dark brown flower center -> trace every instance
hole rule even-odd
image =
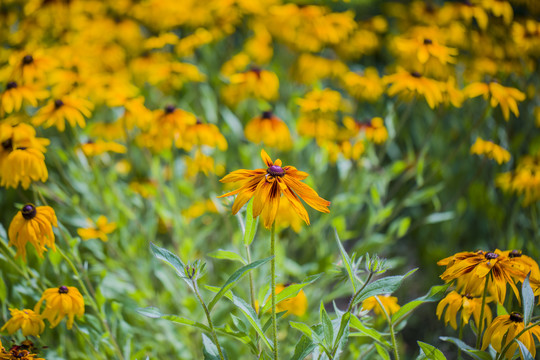
[[[488,261],[489,260],[495,259],[499,257],[499,254],[493,253],[494,252],[489,252],[485,254],[485,257]]]
[[[415,71],[411,72],[411,75],[416,78],[421,78],[422,76],[419,72]]]
[[[9,89],[17,88],[17,86],[18,86],[16,82],[12,81],[6,84],[6,90],[11,90]]]
[[[59,99],[57,99],[54,101],[55,109],[58,109],[64,105],[63,101]]]
[[[58,292],[58,293],[63,294],[67,294],[69,291],[67,287],[65,286],[60,286]]]
[[[264,111],[262,114],[261,118],[264,119],[271,119],[273,115],[272,111]]]
[[[523,315],[517,312],[512,312],[510,315],[510,320],[514,322],[518,322],[522,323],[523,321]]]
[[[1,143],[1,144],[4,150],[10,151],[14,150],[13,149],[12,139],[11,138]]]
[[[425,45],[430,45],[434,42],[430,39],[426,38],[426,40],[425,38],[423,42],[424,44]]]
[[[276,177],[282,177],[285,175],[285,171],[281,167],[276,165],[271,165],[273,166],[268,167],[267,172],[269,175]]]
[[[22,64],[24,65],[28,65],[32,63],[34,60],[32,56],[30,55],[25,55],[22,60]]]
[[[34,218],[36,216],[37,212],[37,211],[34,205],[32,204],[28,204],[24,205],[21,211],[22,215],[25,220],[30,220]]]
[[[520,257],[522,256],[522,252],[519,250],[513,250],[509,253],[509,257],[511,258]]]
[[[174,105],[167,105],[164,110],[166,114],[170,114],[174,112],[176,108],[175,107]]]

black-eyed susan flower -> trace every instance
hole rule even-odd
[[[41,49],[30,52],[26,51],[15,53],[11,56],[10,55],[9,63],[13,70],[11,76],[13,79],[22,83],[31,83],[36,80],[42,80],[48,72],[56,65],[56,61]]]
[[[506,359],[512,359],[518,348],[518,344],[513,341],[520,332],[524,330],[523,315],[517,312],[513,312],[508,315],[502,315],[495,318],[484,334],[482,344],[482,350],[486,349],[490,344],[499,354],[507,346],[505,345],[512,343],[504,355]],[[536,347],[533,336],[538,340],[540,340],[540,329],[537,325],[524,332],[524,333],[517,338],[529,351],[534,359],[536,352]],[[521,359],[523,360],[524,356],[520,353]]]
[[[300,111],[304,114],[332,115],[341,110],[344,109],[345,105],[339,92],[331,89],[326,88],[321,90],[315,89],[307,93],[304,97],[297,100],[297,102],[300,107]]]
[[[34,180],[44,182],[48,179],[48,172],[45,163],[45,157],[42,152],[34,148],[19,147],[13,149],[0,159],[0,186],[16,188],[20,185],[26,190]]]
[[[484,288],[485,281],[489,281],[488,286],[488,291],[499,303],[503,303],[505,299],[507,285],[510,285],[516,296],[519,300],[519,292],[515,283],[522,280],[526,277],[529,268],[526,263],[518,258],[510,258],[498,249],[493,252],[478,251],[476,252],[461,252],[447,258],[440,260],[437,264],[442,266],[446,266],[446,270],[440,277],[447,282],[461,278],[462,293],[468,293],[473,294],[479,290]]]
[[[122,154],[128,152],[125,146],[115,142],[109,141],[98,140],[94,141],[89,140],[80,146],[81,150],[87,157],[91,157],[100,155],[107,152],[120,153]]]
[[[10,335],[14,334],[17,330],[21,330],[23,336],[38,336],[43,332],[45,325],[43,320],[40,314],[28,309],[19,310],[10,308],[9,310],[11,315],[11,317],[4,325],[0,330],[1,331],[7,330]],[[1,360],[1,354],[0,357]]]
[[[282,166],[282,162],[278,159],[274,163],[265,151],[261,149],[261,156],[268,169],[244,170],[236,170],[219,180],[224,183],[233,182],[238,182],[242,185],[238,189],[219,196],[223,197],[237,195],[232,208],[232,213],[236,214],[253,196],[253,216],[256,217],[262,214],[264,226],[269,229],[275,221],[282,193],[287,199],[295,210],[305,222],[309,225],[309,216],[299,198],[303,199],[308,205],[320,212],[329,213],[330,202],[320,197],[313,189],[301,182],[308,174],[298,170],[292,166]]]
[[[301,317],[306,313],[308,303],[307,298],[303,290],[300,290],[297,295],[288,299],[282,301],[277,304],[276,311],[278,312],[287,311],[287,314],[292,314]],[[278,294],[285,289],[288,285],[280,284],[276,284],[276,294]]]
[[[105,242],[108,241],[108,234],[112,233],[117,227],[116,222],[108,222],[107,216],[100,215],[95,224],[89,219],[92,225],[86,228],[78,228],[77,231],[82,240],[99,239]]]
[[[306,84],[312,84],[319,80],[327,78],[338,78],[348,71],[347,66],[342,62],[338,60],[325,58],[309,54],[303,54],[298,58],[294,68],[294,77],[300,82]]]
[[[377,296],[377,297],[384,307],[384,309],[389,316],[395,313],[401,308],[398,302],[398,298],[388,295],[383,296]],[[362,308],[366,310],[373,310],[376,315],[383,316],[384,312],[380,305],[375,296],[365,299],[362,303]]]
[[[50,322],[51,328],[56,327],[64,317],[68,316],[67,325],[67,330],[72,328],[75,316],[82,317],[84,314],[84,299],[77,288],[69,286],[61,286],[57,288],[50,288],[44,291],[41,298],[36,305],[34,311],[39,312],[43,302],[45,302],[45,308],[41,313],[42,317]]]
[[[263,144],[266,146],[273,147],[280,150],[289,150],[292,146],[292,141],[289,129],[284,122],[270,111],[265,111],[260,115],[250,120],[245,126],[244,133],[247,139],[252,142],[258,144]]]
[[[269,101],[277,99],[279,86],[279,80],[276,74],[270,71],[255,67],[253,67],[244,72],[234,74],[229,77],[229,83],[222,90],[222,95],[224,100],[228,105],[235,106],[244,99],[251,98]]]
[[[368,67],[362,73],[348,72],[341,77],[342,81],[347,92],[356,99],[365,101],[374,102],[380,99],[384,92],[384,85],[376,68]]]
[[[14,81],[10,81],[5,86],[5,90],[0,95],[0,111],[10,114],[9,113],[20,110],[24,101],[35,107],[38,107],[38,101],[47,97],[49,93],[45,90],[42,90],[35,85],[27,84],[20,84]]]
[[[434,108],[442,102],[443,98],[443,86],[441,82],[428,78],[417,72],[409,72],[399,68],[395,74],[389,75],[383,77],[383,82],[390,86],[387,90],[388,95],[391,96],[398,95],[408,101],[412,100],[413,97],[418,96],[424,97],[430,108]]]
[[[86,125],[85,116],[90,118],[93,107],[93,104],[88,100],[71,95],[67,95],[57,99],[51,100],[43,107],[38,111],[32,119],[32,125],[37,126],[43,125],[46,128],[54,126],[60,131],[64,131],[66,120],[73,128],[77,125],[83,129]]]
[[[193,156],[189,156],[185,157],[186,169],[186,177],[193,177],[199,173],[203,173],[207,176],[212,173],[216,173],[218,175],[222,175],[224,172],[224,167],[220,164],[216,165],[213,157],[205,154],[201,149],[198,149]]]
[[[196,146],[200,147],[205,146],[218,149],[221,151],[225,151],[229,145],[217,126],[213,124],[203,122],[199,119],[197,119],[196,123],[188,126],[185,131],[182,137],[182,142],[176,146],[182,148],[188,151]]]
[[[46,246],[56,251],[54,240],[54,236],[52,226],[57,227],[57,219],[54,210],[48,206],[40,206],[36,207],[32,204],[25,204],[22,208],[14,217],[9,227],[8,233],[9,237],[9,245],[17,248],[16,256],[20,256],[26,261],[26,245],[29,241],[33,245],[40,257],[43,257],[43,252],[47,250]]]
[[[2,347],[0,342],[0,359],[3,360],[45,360],[45,359],[37,357],[37,350],[32,342],[28,340],[24,340],[21,344],[13,344],[9,350]]]
[[[461,312],[460,319],[463,324],[468,324],[471,314],[473,317],[477,327],[480,322],[480,318],[482,310],[482,296],[476,297],[469,295],[462,295],[455,291],[452,291],[445,296],[437,305],[436,314],[439,319],[440,320],[444,312],[444,321],[445,325],[450,324],[451,327],[456,330],[458,326],[457,319],[458,312]],[[492,301],[491,297],[486,297],[486,302],[484,305],[484,315],[483,319],[484,323],[482,326],[484,328],[490,324],[492,319],[492,313],[488,303]]]
[[[495,160],[499,164],[505,163],[510,161],[510,154],[507,150],[496,144],[490,141],[484,140],[477,136],[476,142],[472,145],[470,150],[471,154],[484,155],[489,158]]]
[[[466,97],[473,98],[482,95],[487,100],[489,99],[490,106],[494,108],[498,106],[500,107],[504,118],[508,122],[511,111],[517,118],[519,115],[519,111],[517,103],[526,99],[526,94],[517,89],[510,87],[506,87],[494,81],[488,82],[490,83],[478,82],[470,84],[463,89],[463,93]]]
[[[300,233],[303,223],[302,219],[288,201],[280,201],[275,221],[277,230],[278,229],[286,228],[291,227],[296,233]]]

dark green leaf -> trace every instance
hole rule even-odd
[[[317,345],[309,338],[305,336],[302,336],[298,343],[296,345],[294,353],[291,359],[292,360],[302,360],[306,357],[311,354]]]
[[[246,317],[251,325],[254,329],[259,335],[263,341],[264,344],[271,350],[274,348],[270,340],[265,335],[261,325],[258,317],[253,308],[242,299],[238,297],[231,293],[232,302]]]
[[[420,341],[416,341],[421,349],[421,352],[426,356],[423,358],[430,360],[446,360],[446,358],[442,352],[433,346],[429,344]]]
[[[318,274],[307,277],[302,283],[296,284],[292,284],[284,288],[281,292],[276,295],[276,303],[280,303],[280,302],[296,296],[301,289],[319,279],[322,274]],[[260,313],[264,313],[271,308],[271,301],[266,301]]]
[[[465,354],[476,360],[493,360],[490,354],[486,352],[476,349],[468,345],[461,340],[456,338],[450,337],[439,337],[440,340],[449,342],[453,343],[460,348],[463,352]]]

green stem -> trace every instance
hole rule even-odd
[[[363,290],[368,284],[373,276],[373,274],[374,273],[370,272],[367,279],[366,280],[362,286],[353,296],[350,301],[346,312],[350,312],[352,309],[354,305],[354,303],[357,297]]]
[[[16,269],[26,280],[30,282],[31,281],[28,270],[26,268],[22,267],[19,266],[14,259],[15,258],[15,254],[11,248],[7,245],[3,239],[0,239],[0,243],[4,249],[2,252],[5,256],[6,257],[6,261],[12,265],[14,269]]]
[[[250,287],[250,292],[251,304],[254,310],[258,313],[258,310],[256,305],[255,290],[253,277],[252,272],[248,272]],[[248,265],[249,264],[251,263],[251,257],[250,248],[248,244],[245,244]],[[261,345],[259,341],[259,337],[257,333],[255,334],[256,338],[256,342],[259,353],[261,353],[262,350]]]
[[[389,325],[389,327],[394,355],[395,360],[399,360],[399,354],[395,335],[394,324],[393,324],[389,315],[387,311],[380,300],[378,296],[375,296],[375,298],[382,310]]]
[[[197,283],[194,279],[191,279],[192,281],[193,288],[197,298],[203,308],[205,312],[208,323],[211,330],[211,333],[215,344],[218,350],[219,355],[221,360],[224,360],[224,356],[221,349],[212,321],[210,315],[210,313],[206,305],[200,296],[198,288]]]
[[[490,277],[489,273],[486,277],[485,284],[482,297],[481,314],[480,312],[479,324],[477,324],[477,334],[476,349],[480,349],[482,342],[482,331],[484,320],[484,316],[486,300],[488,285]]]
[[[518,338],[530,329],[540,324],[540,322],[536,322],[531,324],[526,327],[519,333],[510,341],[507,342],[505,346],[502,350],[500,354],[497,355],[496,360],[503,359],[506,353],[512,344],[514,339],[520,339]]]
[[[276,265],[275,254],[275,223],[273,223],[271,230],[271,257],[272,255],[271,264],[271,294],[272,316],[273,338],[274,347],[273,345],[273,356],[274,360],[278,360],[278,350],[277,331],[276,304],[276,282],[275,275],[276,271],[275,269]]]

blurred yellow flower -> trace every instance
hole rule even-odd
[[[179,148],[184,148],[187,152],[196,146],[200,147],[205,146],[218,149],[223,152],[227,149],[228,145],[226,140],[216,125],[208,123],[203,123],[201,120],[197,119],[196,123],[188,126],[183,134],[181,143],[175,145]]]
[[[494,108],[499,105],[502,111],[505,120],[509,121],[510,111],[517,117],[519,117],[519,111],[517,103],[525,100],[526,96],[525,94],[517,89],[503,86],[496,82],[492,81],[488,83],[478,82],[470,84],[464,88],[463,93],[466,97],[473,98],[482,95],[486,100],[490,99],[490,106]]]
[[[74,96],[68,95],[55,100],[51,100],[48,104],[43,107],[36,113],[32,119],[32,125],[37,126],[43,125],[46,128],[54,126],[62,133],[65,129],[65,122],[67,121],[71,127],[75,127],[77,125],[83,129],[86,125],[84,117],[90,117],[93,105],[90,101]]]
[[[74,287],[61,286],[57,288],[50,288],[44,291],[40,299],[33,310],[39,312],[42,304],[45,300],[45,308],[41,314],[42,317],[50,322],[51,328],[56,327],[64,317],[68,316],[67,327],[68,331],[72,328],[75,316],[82,317],[84,314],[84,300],[78,289]]]
[[[29,336],[39,336],[43,331],[45,326],[44,322],[40,314],[28,309],[21,310],[9,308],[11,317],[4,325],[0,330],[1,331],[7,330],[10,335],[13,335],[16,331],[20,329],[22,331],[22,335],[26,337]],[[0,354],[0,360],[2,357]]]
[[[229,83],[222,88],[222,93],[223,99],[229,106],[235,106],[242,101],[248,98],[259,99],[269,101],[276,100],[278,97],[279,80],[276,73],[255,67],[253,67],[244,72],[233,74],[229,77]]]
[[[45,90],[40,90],[37,86],[33,85],[18,84],[16,81],[11,81],[6,84],[6,88],[0,95],[0,113],[9,113],[20,110],[24,101],[28,103],[34,107],[38,107],[38,100],[44,99],[48,96],[48,92]]]
[[[385,296],[370,297],[366,299],[362,302],[362,308],[366,310],[373,310],[375,314],[380,316],[384,316],[384,312],[376,298],[381,302],[387,314],[390,316],[398,311],[401,307],[397,304],[398,298],[388,295],[383,295]]]
[[[394,74],[384,76],[383,81],[385,84],[390,85],[387,91],[388,95],[391,96],[399,95],[407,101],[411,101],[413,97],[418,96],[424,97],[430,108],[434,108],[442,102],[443,98],[443,84],[437,81],[423,76],[417,72],[408,72],[401,68]]]
[[[81,150],[87,157],[91,157],[100,155],[106,152],[122,153],[122,154],[127,152],[126,146],[113,142],[108,142],[101,140],[96,140],[95,142],[90,140],[80,146]]]
[[[265,111],[260,115],[250,120],[246,125],[244,131],[245,137],[250,141],[256,144],[263,144],[266,146],[273,147],[280,150],[289,150],[292,146],[292,139],[287,125],[270,111]]]
[[[289,227],[293,229],[297,233],[301,232],[302,223],[303,225],[302,219],[288,201],[280,201],[275,221],[277,229],[281,229]]]
[[[52,226],[57,227],[57,219],[54,210],[48,206],[40,206],[36,207],[32,204],[25,204],[22,208],[14,217],[10,224],[8,232],[9,238],[9,245],[17,248],[16,255],[22,257],[26,262],[26,245],[29,241],[33,245],[40,257],[43,257],[43,252],[47,251],[46,246],[56,251],[54,240],[54,236]]]
[[[482,310],[482,296],[476,297],[469,295],[462,295],[455,291],[452,291],[445,296],[439,303],[436,310],[436,314],[440,321],[443,312],[445,312],[444,321],[446,325],[450,324],[453,329],[457,331],[458,324],[456,320],[459,311],[461,311],[460,320],[463,324],[467,325],[472,314],[477,327],[479,323]],[[484,328],[490,324],[492,320],[492,313],[488,303],[492,301],[492,297],[486,297],[486,304],[484,304],[483,327]]]
[[[328,114],[332,115],[342,109],[344,105],[342,99],[341,94],[337,91],[326,88],[321,90],[315,89],[305,94],[304,98],[297,99],[297,102],[300,107],[300,111],[304,114],[314,113],[322,115]]]
[[[342,76],[342,81],[347,92],[356,99],[370,102],[374,102],[380,99],[384,92],[384,85],[380,76],[376,68],[369,67],[364,70],[365,71],[361,74],[353,72],[348,72]]]
[[[92,226],[87,228],[78,228],[77,231],[82,240],[99,239],[105,242],[109,240],[107,235],[111,233],[117,228],[117,224],[114,222],[109,223],[107,218],[101,214],[95,224],[93,224],[92,220],[88,219],[88,221],[92,223]]]
[[[486,141],[477,136],[476,142],[472,145],[470,150],[471,154],[484,155],[489,158],[495,160],[499,164],[505,163],[510,161],[511,156],[509,152],[503,148],[490,141]]]

